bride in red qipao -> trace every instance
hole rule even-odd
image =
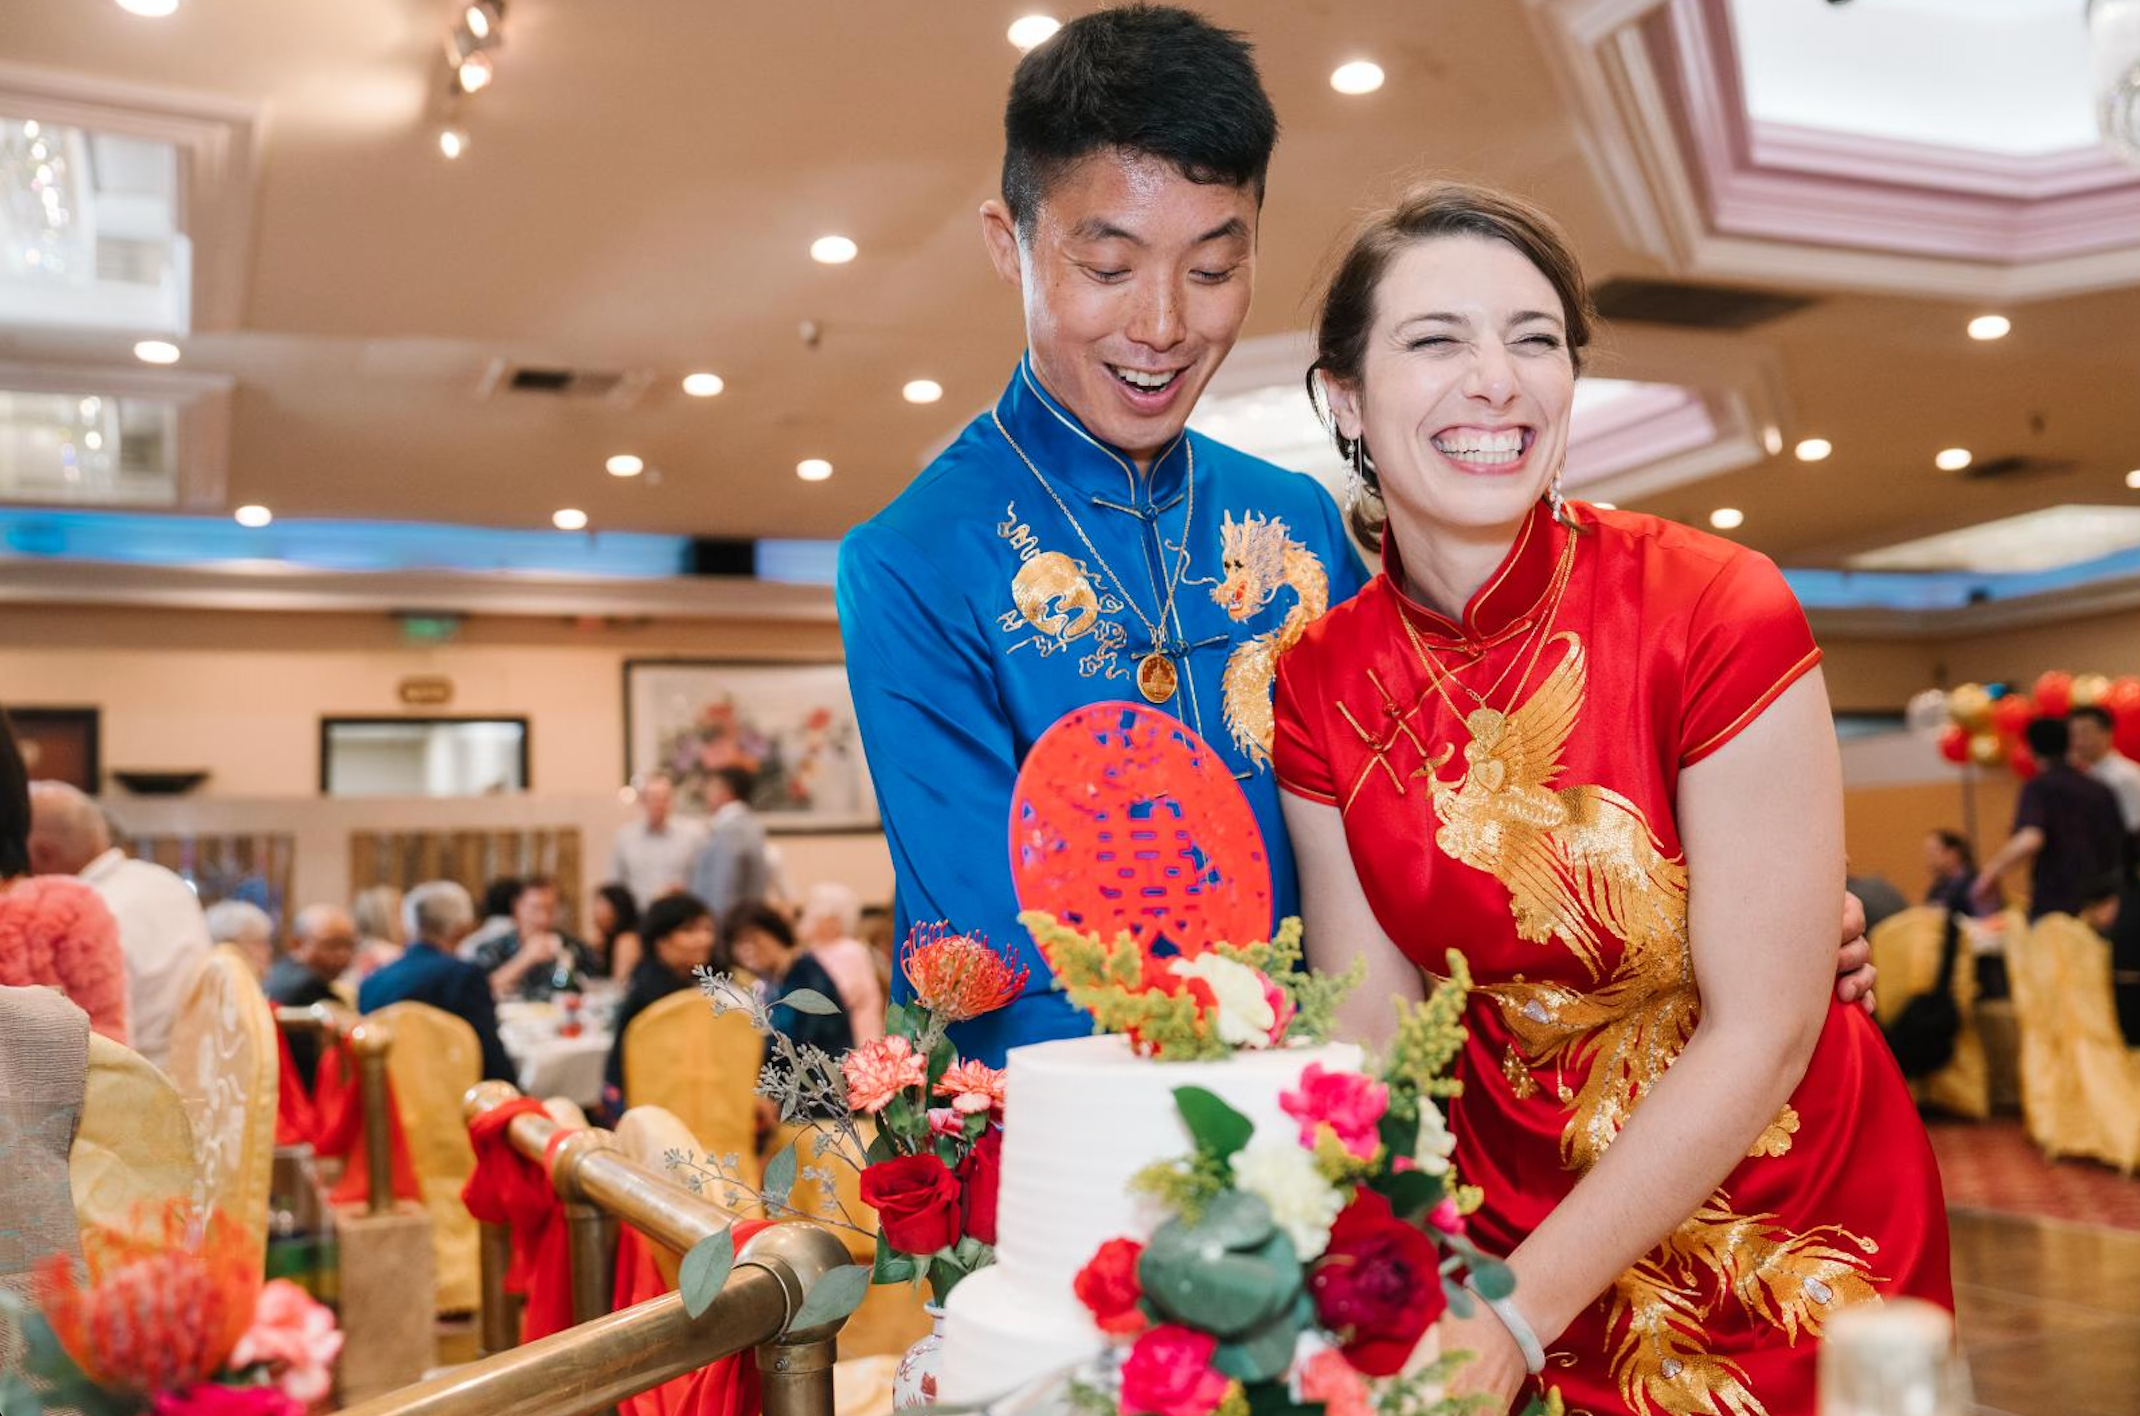
[[[1481,189],[1439,183],[1370,222],[1342,262],[1323,303],[1314,369],[1344,453],[1386,508],[1382,575],[1318,622],[1280,664],[1275,759],[1301,872],[1310,962],[1339,971],[1364,951],[1370,973],[1343,1022],[1365,1042],[1387,1039],[1393,994],[1416,998],[1448,948],[1463,950],[1478,982],[1451,1120],[1462,1173],[1486,1192],[1471,1237],[1515,1268],[1515,1298],[1443,1326],[1442,1348],[1479,1353],[1456,1386],[1512,1402],[1540,1367],[1575,1412],[1810,1414],[1820,1333],[1841,1306],[1909,1294],[1952,1307],[1944,1211],[1934,1158],[1903,1081],[1871,1019],[1830,995],[1844,873],[1839,759],[1818,657],[1805,616],[1772,562],[1729,541],[1657,519],[1560,500],[1575,376],[1595,317],[1577,265],[1552,220],[1521,202]]]

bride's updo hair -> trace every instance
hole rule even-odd
[[[1502,240],[1524,254],[1554,288],[1560,299],[1570,357],[1578,376],[1597,316],[1588,287],[1565,233],[1545,211],[1518,197],[1483,186],[1437,180],[1416,187],[1394,205],[1369,216],[1355,232],[1318,306],[1315,322],[1316,356],[1306,374],[1307,391],[1320,413],[1325,411],[1319,376],[1358,387],[1374,322],[1378,290],[1395,258],[1411,244],[1447,236],[1471,236]],[[1372,454],[1341,433],[1334,417],[1324,416],[1340,456],[1358,467],[1366,491],[1346,508],[1353,531],[1369,547],[1380,547],[1386,517]]]

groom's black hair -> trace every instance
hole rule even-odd
[[[1005,112],[1004,199],[1021,233],[1028,233],[1047,188],[1066,168],[1096,151],[1119,150],[1165,160],[1193,182],[1252,187],[1260,205],[1279,124],[1245,39],[1183,8],[1131,3],[1091,13],[1071,22],[1027,54],[1015,72]]]

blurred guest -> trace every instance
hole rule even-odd
[[[623,884],[612,883],[601,886],[592,903],[590,920],[595,937],[594,946],[603,976],[623,980],[629,980],[642,955],[643,940],[640,931],[640,910],[632,894]]]
[[[1852,873],[1846,876],[1846,890],[1860,899],[1865,915],[1865,932],[1869,935],[1880,922],[1909,908],[1907,899],[1897,887],[1881,876]]]
[[[348,981],[357,984],[381,967],[399,958],[406,942],[401,923],[402,892],[394,886],[382,884],[369,887],[356,895],[351,911],[358,942],[350,967]]]
[[[2140,881],[2129,876],[2123,881],[2117,912],[2105,933],[2110,941],[2114,999],[2120,1026],[2128,1047],[2140,1048]]]
[[[771,877],[764,826],[748,805],[756,788],[756,776],[746,767],[732,765],[716,769],[704,790],[709,813],[706,838],[692,859],[688,879],[690,892],[704,900],[720,919],[742,905],[763,903],[768,897]]]
[[[476,927],[459,946],[460,958],[474,960],[477,951],[490,942],[513,932],[515,927],[513,915],[514,907],[523,887],[523,881],[517,877],[498,877],[486,884],[482,904],[482,917]]]
[[[2108,941],[2115,932],[2122,910],[2125,883],[2123,873],[2114,871],[2103,874],[2082,883],[2081,904],[2076,916],[2093,931]]]
[[[299,911],[291,927],[287,949],[269,969],[264,988],[270,1000],[278,1006],[304,1008],[319,1004],[341,1005],[333,985],[349,967],[358,946],[356,927],[349,913],[332,904],[314,904]],[[308,1092],[314,1086],[318,1062],[319,1038],[307,1030],[288,1035],[292,1060]]]
[[[488,974],[495,997],[546,1000],[556,993],[577,991],[588,977],[596,975],[596,952],[583,940],[559,928],[559,888],[553,879],[540,875],[525,881],[512,905],[513,929],[489,940],[472,952],[471,960]]]
[[[2140,845],[2140,765],[2117,751],[2114,745],[2114,718],[2108,710],[2094,704],[2073,709],[2068,716],[2072,753],[2078,767],[2109,788],[2117,798],[2128,847],[2127,866],[2135,863],[2135,847]]]
[[[173,872],[152,862],[130,858],[113,844],[110,826],[95,802],[73,786],[51,781],[31,783],[32,829],[29,846],[33,867],[40,873],[78,875],[98,891],[116,919],[127,973],[129,1029],[134,1049],[158,1067],[166,1067],[172,1026],[190,982],[212,947],[204,916],[193,890]]]
[[[877,969],[875,952],[858,937],[862,904],[853,890],[833,881],[814,885],[807,894],[796,933],[830,975],[850,1019],[856,1045],[884,1035],[885,995]]]
[[[801,990],[813,990],[838,1006],[841,1001],[836,984],[822,963],[799,943],[785,918],[767,905],[745,903],[724,916],[722,932],[726,953],[765,984],[774,1028],[801,1046],[815,1046],[836,1057],[851,1049],[854,1042],[853,1026],[845,1009],[830,1014],[803,1012],[782,1001]]]
[[[615,1116],[631,1103],[624,1093],[624,1038],[630,1022],[654,1002],[695,986],[695,970],[711,961],[715,946],[715,925],[705,903],[688,894],[670,893],[651,903],[640,924],[644,950],[613,1019],[614,1038],[605,1066],[604,1102]]]
[[[857,934],[872,950],[873,960],[880,982],[889,996],[897,963],[898,943],[894,910],[889,905],[865,905],[861,912]]]
[[[684,889],[694,857],[706,837],[703,823],[673,815],[675,780],[666,773],[655,773],[648,777],[638,791],[639,818],[620,826],[615,834],[609,876],[622,883],[642,910],[660,896]]]
[[[244,900],[226,899],[209,906],[203,914],[211,941],[216,944],[230,944],[244,954],[256,978],[264,981],[275,959],[274,920],[263,908]]]
[[[516,1071],[500,1040],[490,982],[479,967],[455,957],[455,946],[474,928],[474,906],[465,888],[452,881],[430,881],[410,889],[404,902],[404,925],[410,941],[402,957],[365,979],[359,994],[359,1011],[370,1013],[402,1001],[420,1002],[463,1018],[475,1030],[481,1050],[483,1076],[488,1079],[516,1081]]]
[[[80,880],[62,875],[32,875],[30,861],[31,807],[26,768],[8,720],[0,713],[0,987],[55,987],[89,1016],[91,1028],[116,1042],[128,1042],[127,981],[117,922],[97,890]]]
[[[1938,829],[1928,835],[1925,845],[1925,857],[1931,880],[1925,903],[1979,918],[2004,909],[2003,891],[1995,885],[1987,900],[1980,903],[1973,897],[1973,888],[1978,872],[1973,846],[1966,836],[1950,829]]]
[[[1972,894],[1980,905],[1988,901],[2002,872],[2027,860],[2031,868],[2030,921],[2052,913],[2078,914],[2083,883],[2120,869],[2125,857],[2125,831],[2113,791],[2073,766],[2069,760],[2071,739],[2065,719],[2038,718],[2026,730],[2028,745],[2039,766],[2039,774],[2022,785],[2011,837],[1979,872]]]

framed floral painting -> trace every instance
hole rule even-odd
[[[671,659],[630,659],[624,665],[627,784],[664,769],[676,780],[679,809],[700,812],[707,783],[723,766],[745,766],[756,778],[752,804],[770,831],[843,832],[875,829],[878,816],[843,666],[836,663],[748,663]]]

